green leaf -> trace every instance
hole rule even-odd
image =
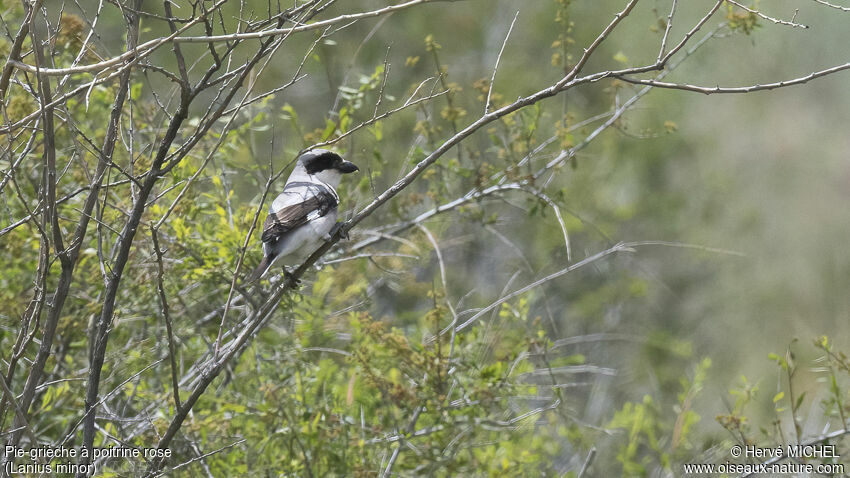
[[[795,404],[794,405],[792,410],[797,411],[801,405],[807,392],[803,392],[797,399]]]
[[[628,61],[628,57],[621,51],[618,51],[613,57],[614,60],[618,62],[623,64],[627,64],[629,60]]]

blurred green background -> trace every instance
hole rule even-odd
[[[658,371],[703,357],[712,358],[709,392],[701,398],[706,418],[725,411],[726,391],[742,376],[764,380],[764,389],[777,386],[768,352],[783,353],[793,337],[806,343],[825,333],[837,341],[839,349],[848,345],[840,327],[849,314],[850,256],[846,247],[850,215],[846,207],[850,169],[848,161],[848,74],[840,73],[800,86],[741,95],[712,95],[657,89],[642,99],[619,123],[578,155],[578,168],[560,173],[562,184],[569,192],[568,209],[604,230],[612,241],[656,240],[687,243],[738,252],[745,257],[690,249],[651,247],[560,279],[546,289],[564,321],[562,333],[617,333],[690,344],[688,357],[660,355],[651,347],[599,348],[599,362],[621,370],[613,381],[634,400],[653,388],[659,373],[668,381],[675,377]],[[509,100],[556,81],[560,73],[549,62],[558,28],[553,21],[554,3],[483,0],[430,5],[416,11],[402,12],[379,29],[360,51],[354,70],[366,74],[390,49],[391,76],[415,74],[401,66],[407,56],[422,55],[415,73],[426,74],[434,67],[423,52],[400,45],[399,38],[422,38],[430,34],[441,44],[440,59],[448,68],[449,79],[469,90],[476,79],[488,77],[513,15],[521,10],[496,77],[495,90]],[[783,1],[760,5],[766,14],[807,24],[809,29],[790,28],[761,19],[755,32],[713,39],[669,76],[667,80],[707,86],[741,86],[794,78],[847,61],[848,15],[812,2]],[[648,63],[655,58],[661,35],[655,30],[658,17],[666,17],[670,2],[642,1],[633,13],[602,46],[585,71]],[[496,293],[515,270],[509,267],[512,250],[489,236],[485,252],[474,253],[480,246],[456,249],[454,259],[468,261],[471,274],[461,291],[488,286]],[[505,221],[511,237],[535,266],[538,276],[555,270],[560,237],[554,225],[545,238],[512,221],[521,213]],[[601,82],[545,102],[544,110],[554,119],[564,108],[578,120],[606,111],[615,95]],[[574,2],[569,6],[577,45],[587,45],[624,2]],[[317,80],[302,84],[303,92],[286,100],[322,116],[334,91]],[[714,2],[681,2],[670,40],[677,41]],[[572,219],[582,232],[574,238],[574,253],[590,255],[611,242]],[[327,47],[333,78],[339,80],[357,41]],[[410,141],[396,136],[395,145],[385,144],[384,158],[403,153]],[[638,90],[625,85],[615,93],[621,103]],[[724,18],[726,5],[697,37]],[[365,36],[371,26],[361,25],[354,38]],[[675,123],[675,132],[664,127],[667,121]],[[720,429],[709,420],[700,426]],[[600,293],[589,298],[588,288]]]

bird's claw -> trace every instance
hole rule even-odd
[[[343,227],[346,223],[344,222],[337,222],[333,227],[328,234],[329,239],[338,234],[341,239],[349,240],[349,236],[347,228]]]
[[[299,287],[301,284],[301,279],[295,277],[295,275],[284,269],[284,279],[289,282],[294,286],[292,287]]]

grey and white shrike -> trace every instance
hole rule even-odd
[[[317,246],[320,241],[329,240],[337,221],[339,198],[336,189],[343,175],[358,171],[358,167],[335,153],[327,150],[316,149],[306,152],[300,156],[281,193],[272,203],[263,226],[262,238],[264,256],[257,268],[246,278],[246,282],[252,282],[264,276],[273,264],[282,257],[292,255],[304,249]]]

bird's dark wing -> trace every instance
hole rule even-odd
[[[275,242],[284,234],[305,224],[311,219],[324,216],[338,205],[338,200],[333,191],[323,185],[311,183],[290,183],[285,187],[284,191],[274,202],[264,223],[262,237],[263,242]]]

